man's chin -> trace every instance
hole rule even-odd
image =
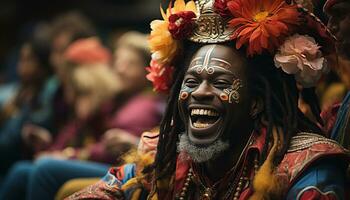
[[[218,157],[218,156],[229,148],[229,143],[221,140],[217,139],[211,142],[205,142],[201,139],[199,143],[194,143],[186,133],[182,133],[184,134],[181,134],[180,139],[178,145],[178,151],[186,153],[191,159],[193,161],[197,163],[201,163],[209,161],[214,159]]]
[[[216,123],[211,126],[207,128],[195,128],[191,123],[187,129],[188,131],[188,133],[187,133],[189,141],[193,144],[197,146],[204,147],[209,146],[213,143],[219,139],[222,134],[222,128],[221,128],[223,125],[222,120],[218,120]]]

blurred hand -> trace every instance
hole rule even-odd
[[[124,130],[120,129],[111,129],[106,132],[103,137],[102,142],[103,143],[106,150],[110,155],[114,155],[116,156],[126,152],[127,151],[136,146],[139,140],[139,138],[131,134]]]
[[[52,142],[52,137],[50,133],[47,129],[41,127],[33,124],[27,124],[23,126],[22,131],[22,137],[25,144],[32,148],[36,151],[41,151],[47,148]]]

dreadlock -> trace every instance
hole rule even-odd
[[[260,161],[262,163],[267,158],[269,143],[273,138],[273,128],[278,126],[280,131],[279,135],[282,141],[281,148],[277,151],[273,161],[276,166],[282,159],[287,150],[291,138],[298,132],[308,132],[321,133],[321,129],[301,112],[298,107],[299,91],[293,75],[286,74],[274,66],[273,57],[267,54],[263,54],[252,58],[246,58],[247,66],[246,74],[248,77],[248,87],[252,97],[263,101],[264,109],[259,113],[254,122],[255,126],[254,129],[259,130],[263,127],[267,128],[266,139],[265,144]],[[178,97],[186,69],[185,70],[184,64],[188,63],[193,54],[203,45],[196,44],[196,47],[189,44],[186,48],[183,56],[179,56],[180,58],[177,63],[177,69],[175,73],[175,80],[168,99],[166,111],[160,126],[159,142],[157,148],[157,153],[154,164],[156,180],[170,177],[174,174],[176,166],[178,136],[184,129],[184,125],[179,115],[178,108]],[[305,101],[312,109],[313,114],[319,119],[319,108],[314,89],[310,88],[307,92],[308,95],[302,95]],[[244,58],[244,50],[239,50]],[[225,44],[231,46],[233,44]]]

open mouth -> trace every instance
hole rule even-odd
[[[216,110],[212,109],[208,109],[194,108],[190,110],[190,116],[192,127],[199,129],[203,129],[208,128],[215,124],[220,118],[220,115]]]

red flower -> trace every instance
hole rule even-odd
[[[196,16],[196,14],[194,12],[190,11],[182,11],[177,13],[169,15],[169,26],[168,28],[170,33],[172,34],[173,38],[178,40],[181,39],[189,37],[192,33],[193,29],[193,20]]]
[[[229,22],[229,26],[235,29],[231,39],[237,39],[236,48],[239,49],[242,45],[247,44],[248,46],[247,50],[249,55],[261,54],[264,49],[268,50],[272,52],[280,45],[285,37],[291,34],[291,30],[294,25],[298,24],[299,13],[296,5],[290,5],[285,2],[285,0],[233,0],[228,2],[227,1],[227,6],[234,18]]]
[[[228,17],[232,16],[229,10],[228,11],[227,2],[230,0],[215,0],[214,4],[214,8],[217,14],[218,13],[221,17],[225,18],[229,18]]]
[[[155,60],[152,60],[150,66],[145,69],[150,73],[145,77],[153,83],[154,90],[158,92],[161,92],[166,93],[169,91],[172,81],[174,68],[169,66],[162,66],[158,64]]]

